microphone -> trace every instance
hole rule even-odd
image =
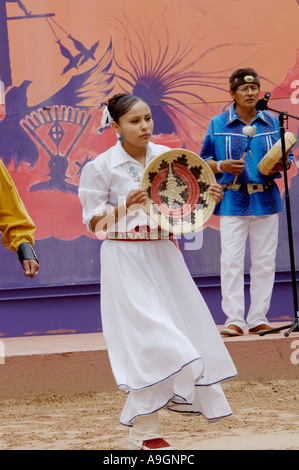
[[[262,97],[264,98],[259,99],[255,107],[256,107],[257,110],[266,110],[267,108],[267,104],[271,96],[271,94],[272,93],[268,92]]]

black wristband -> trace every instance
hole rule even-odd
[[[35,253],[32,247],[29,242],[24,242],[19,245],[17,255],[18,253],[19,260],[22,265],[23,263],[23,261],[29,259],[33,259],[37,261],[37,263],[39,263]]]

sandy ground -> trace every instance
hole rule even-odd
[[[264,383],[233,381],[224,382],[223,386],[234,414],[216,423],[209,423],[202,417],[186,417],[162,410],[161,415],[161,424],[164,438],[179,450],[299,450],[299,381],[277,381]],[[116,389],[115,393],[102,393],[71,395],[37,396],[21,400],[8,400],[0,402],[0,450],[127,450],[128,429],[118,423],[126,395]]]

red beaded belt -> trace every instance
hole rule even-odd
[[[129,241],[148,241],[152,240],[171,239],[173,236],[169,232],[159,228],[155,228],[153,229],[148,226],[143,226],[141,227],[136,227],[135,229],[128,232],[107,232],[106,238],[110,240]]]
[[[180,245],[178,241],[174,235],[169,233],[169,232],[159,228],[153,229],[148,226],[143,226],[141,227],[137,227],[133,230],[128,232],[107,232],[106,238],[109,240],[126,241],[150,241],[157,240],[168,239],[172,241],[176,247],[178,249],[182,252]]]

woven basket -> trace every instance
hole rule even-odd
[[[147,166],[142,175],[140,183],[140,187],[148,192],[148,199],[145,205],[145,209],[154,222],[163,229],[175,234],[192,232],[200,230],[214,212],[216,202],[214,198],[208,190],[210,185],[216,183],[214,175],[208,164],[196,154],[190,151],[182,149],[172,149],[154,158]]]

